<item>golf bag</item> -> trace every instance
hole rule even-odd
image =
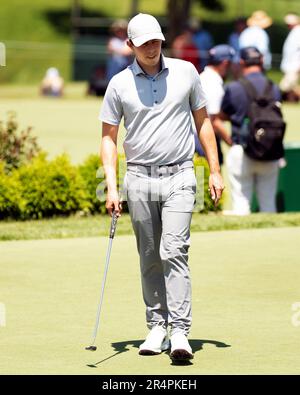
[[[283,138],[285,133],[286,123],[284,122],[279,102],[274,99],[273,84],[270,80],[267,80],[266,87],[262,95],[258,95],[255,88],[247,78],[240,78],[239,82],[241,83],[247,93],[249,99],[249,103],[247,112],[248,130],[247,134],[244,138],[242,143],[245,153],[252,159],[264,161],[276,160],[284,156]]]

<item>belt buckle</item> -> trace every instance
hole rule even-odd
[[[162,175],[167,174],[168,170],[168,167],[166,166],[162,166],[158,168],[158,173]]]
[[[173,174],[179,171],[180,168],[179,164],[176,164],[171,167],[171,171]]]

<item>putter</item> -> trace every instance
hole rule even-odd
[[[103,300],[105,285],[108,269],[110,258],[111,251],[112,247],[112,242],[115,234],[117,222],[118,217],[117,216],[115,212],[113,212],[111,222],[109,238],[109,242],[107,251],[105,268],[104,275],[102,282],[102,286],[100,298],[97,313],[95,326],[91,345],[85,348],[87,350],[92,351],[96,351],[97,347],[95,345],[97,334],[99,328],[101,309]]]

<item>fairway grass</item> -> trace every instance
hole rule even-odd
[[[0,221],[0,241],[17,240],[32,240],[62,238],[77,238],[86,237],[107,236],[111,218],[107,215],[97,215],[82,217],[74,215],[69,217],[62,217],[38,220],[18,221]],[[220,213],[213,213],[207,214],[197,213],[193,213],[191,227],[192,232],[200,232],[226,230],[235,230],[262,228],[300,227],[300,213],[257,213],[246,216],[225,216]],[[117,231],[118,235],[131,235],[133,232],[129,214],[123,213],[119,219]]]
[[[71,84],[66,89],[66,97],[62,98],[42,97],[36,96],[32,98],[22,98],[22,91],[19,98],[10,97],[9,92],[14,95],[19,91],[12,89],[7,89],[7,97],[0,94],[0,121],[5,120],[9,111],[16,112],[18,124],[20,125],[20,129],[24,129],[29,126],[33,128],[32,132],[37,138],[39,144],[49,155],[50,159],[64,152],[68,153],[73,163],[81,163],[91,154],[98,154],[99,152],[101,137],[101,123],[98,118],[102,101],[102,98],[98,98],[84,95],[83,84]],[[118,147],[120,152],[124,152],[122,146],[124,135],[124,127],[120,126],[119,141]]]
[[[300,373],[300,355],[298,351],[300,328],[292,325],[292,304],[300,301],[299,281],[300,273],[299,257],[297,252],[300,236],[300,227],[219,232],[192,233],[190,259],[193,289],[193,323],[190,339],[195,352],[195,358],[190,366],[173,366],[167,354],[151,357],[139,357],[137,348],[147,333],[144,321],[145,316],[141,293],[139,269],[134,237],[130,235],[116,237],[114,241],[97,344],[99,349],[93,353],[83,350],[89,343],[94,325],[107,245],[107,237],[52,240],[9,241],[0,243],[1,255],[0,300],[6,311],[6,326],[0,326],[0,374],[166,374],[263,374]]]
[[[85,96],[86,85],[81,83],[72,83],[66,86],[66,97],[61,99],[42,97],[38,97],[38,87],[27,86],[23,87],[5,86],[1,88],[0,97],[0,121],[6,119],[7,111],[15,111],[17,115],[17,120],[21,129],[31,126],[33,127],[33,134],[37,136],[39,143],[43,149],[49,153],[49,157],[52,158],[64,152],[68,153],[74,163],[80,163],[90,154],[97,154],[99,151],[101,136],[101,124],[98,117],[102,101],[102,98],[89,97]],[[299,141],[300,137],[299,124],[299,104],[289,104],[283,103],[283,109],[284,115],[287,122],[287,128],[285,141]],[[125,130],[122,123],[118,137],[118,151],[123,154],[123,142],[125,134]],[[226,148],[224,144],[224,150],[226,153]],[[25,97],[27,93],[30,97]]]

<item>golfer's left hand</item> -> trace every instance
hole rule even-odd
[[[214,202],[214,205],[217,206],[221,198],[222,194],[223,191],[225,187],[223,181],[221,174],[218,172],[214,173],[211,173],[209,177],[209,190],[211,197]]]

